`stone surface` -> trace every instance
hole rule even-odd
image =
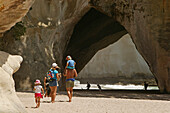
[[[24,18],[22,24],[14,26],[8,33],[7,31],[0,40],[0,49],[13,54],[20,54],[24,59],[22,67],[16,74],[17,89],[31,90],[31,85],[36,78],[40,78],[42,80],[47,70],[49,69],[52,62],[57,62],[62,69],[65,64],[65,55],[71,54],[77,63],[77,70],[80,71],[95,54],[99,50],[115,42],[128,32],[131,36],[138,50],[147,62],[157,81],[159,87],[162,92],[170,92],[169,72],[170,64],[169,37],[170,33],[169,24],[170,13],[169,1],[161,0],[163,1],[142,0],[144,1],[138,0],[133,1],[129,0],[58,0],[36,0],[30,10]],[[23,84],[19,80],[27,81],[28,84],[23,88],[20,84]],[[21,33],[15,30],[18,28],[25,28],[25,32]],[[27,75],[23,77],[23,73],[27,73]],[[114,35],[114,39],[110,37]]]
[[[26,111],[24,107],[17,96],[15,92],[14,82],[13,77],[13,73],[14,73],[19,69],[20,65],[23,60],[21,56],[15,55],[11,55],[5,52],[1,51],[0,52],[0,100],[1,98],[0,105],[0,112],[3,113],[25,113]]]
[[[94,56],[86,65],[80,72],[78,77],[77,78],[81,83],[85,83],[90,82],[88,83],[103,84],[113,84],[117,83],[128,84],[138,84],[143,85],[144,81],[145,81],[151,85],[155,85],[155,79],[145,61],[136,49],[135,45],[133,43],[129,34],[123,36],[120,40],[113,44],[97,52]]]
[[[0,33],[2,33],[8,30],[18,22],[22,20],[21,19],[25,16],[28,11],[34,0],[0,0],[0,18],[1,16],[0,21]]]
[[[110,16],[111,16],[123,25],[128,32],[129,32],[132,37],[134,42],[136,45],[138,50],[149,64],[150,67],[157,80],[159,88],[160,88],[161,92],[165,91],[170,92],[170,70],[169,72],[170,66],[170,37],[169,39],[170,33],[170,28],[169,26],[170,22],[169,17],[170,19],[170,1],[163,0],[159,1],[146,0],[142,1],[138,0],[134,1],[126,0],[109,0],[105,1],[101,0],[91,0],[91,5],[95,7],[99,10]]]
[[[68,42],[71,37],[75,25],[90,8],[88,5],[88,1],[84,0],[74,0],[76,1],[68,0],[36,0],[32,6],[32,7],[23,20],[24,27],[26,28],[25,35],[19,37],[15,37],[16,31],[15,29],[19,29],[18,26],[14,26],[9,32],[4,34],[4,37],[0,39],[2,51],[3,50],[13,54],[19,54],[24,58],[24,62],[22,63],[21,70],[18,71],[14,77],[16,84],[17,90],[32,90],[32,86],[35,79],[39,78],[42,81],[48,70],[53,62],[57,62],[62,69],[62,61],[64,52],[66,48]],[[24,77],[23,73],[27,73]],[[24,82],[24,85],[20,85]]]

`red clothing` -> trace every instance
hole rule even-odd
[[[42,98],[42,97],[41,93],[35,93],[35,98],[38,97]]]

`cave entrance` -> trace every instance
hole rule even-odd
[[[77,83],[76,85],[76,89],[86,89],[87,84],[86,86],[85,84],[89,83],[93,85],[92,89],[98,89],[97,84],[101,84],[99,85],[104,89],[126,89],[131,90],[129,89],[143,90],[144,88],[144,83],[149,85],[148,90],[158,90],[158,88],[156,85],[155,79],[153,75],[149,69],[149,67],[143,58],[138,52],[129,34],[126,34],[120,39],[116,42],[103,49],[98,51],[79,73],[79,75],[76,79],[82,83]]]
[[[76,62],[76,68],[79,73],[85,66],[93,57],[98,51],[116,42],[128,33],[124,27],[118,22],[112,18],[100,12],[93,8],[91,8],[81,19],[77,24],[74,29],[73,33],[71,37],[68,45],[64,54],[64,59],[67,55],[71,55]],[[119,81],[124,79],[124,83],[127,84],[125,74],[126,76],[126,70],[125,72],[122,67],[122,70],[119,64],[117,67],[119,67],[119,71],[117,73],[113,74],[114,73],[104,72],[106,71],[105,69],[103,73],[109,74],[109,77],[106,77],[99,71],[101,71],[98,67],[104,66],[102,67],[104,68],[109,68],[109,70],[114,70],[115,67],[116,69],[116,62],[114,67],[109,67],[108,63],[104,62],[111,61],[113,60],[105,58],[101,60],[99,58],[106,54],[101,53],[98,60],[96,65],[93,64],[94,68],[95,66],[96,68],[91,69],[87,68],[84,75],[82,73],[82,76],[87,76],[86,79],[82,77],[82,80],[80,76],[79,78],[80,82],[86,83],[84,82],[90,81],[90,83],[94,83],[96,84],[100,83],[105,84],[111,84],[119,83],[121,82]],[[90,73],[90,69],[91,70],[95,73],[100,73],[100,74],[94,76],[100,76],[98,79],[92,76],[95,75]],[[140,78],[142,76],[141,73],[137,73],[130,76],[135,79],[135,75],[136,76]],[[116,80],[110,79],[112,78],[116,79],[111,75],[119,76]],[[129,49],[125,47],[123,51],[125,52]],[[132,68],[134,68],[129,65],[127,70]],[[118,48],[117,48],[118,52],[123,52]],[[135,80],[134,82],[133,79],[131,83],[135,84]],[[117,59],[115,56],[111,59]],[[112,52],[112,49],[108,50]],[[63,61],[63,64],[65,64],[65,61]],[[123,60],[128,60],[128,58]],[[152,78],[154,78],[153,76],[152,74]],[[121,60],[121,59],[122,58],[118,59]],[[123,61],[120,62],[123,63]],[[114,63],[115,62],[111,63],[114,64]],[[131,41],[133,44],[132,40]],[[130,58],[133,59],[135,58]]]

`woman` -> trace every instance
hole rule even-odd
[[[56,95],[57,87],[57,79],[59,79],[58,72],[56,69],[57,68],[59,68],[56,63],[53,63],[51,68],[48,73],[49,80],[49,84],[51,92],[50,91],[51,102],[54,103]]]

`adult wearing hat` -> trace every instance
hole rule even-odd
[[[71,102],[73,94],[73,89],[74,85],[75,77],[77,77],[77,72],[75,68],[75,64],[76,64],[74,60],[72,60],[71,56],[67,56],[66,58],[67,62],[65,69],[65,71],[64,75],[66,78],[66,88],[69,99],[69,102]]]
[[[50,95],[52,104],[53,103],[54,103],[56,95],[57,87],[57,79],[59,79],[58,72],[56,69],[59,68],[57,64],[55,63],[53,63],[51,68],[48,73],[49,83],[49,85],[51,90]]]

